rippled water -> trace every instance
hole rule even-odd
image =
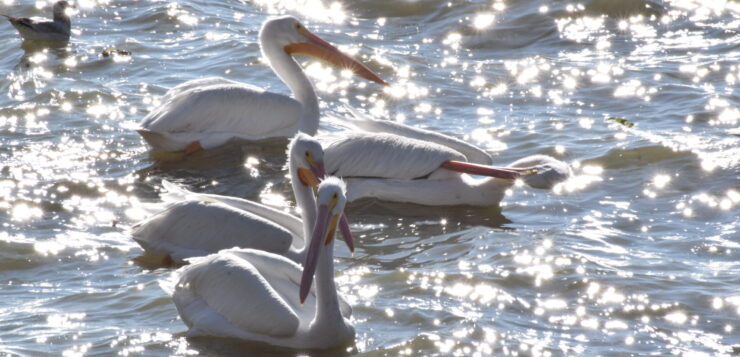
[[[740,7],[737,2],[688,0],[588,0],[584,2],[380,0],[321,2],[317,0],[194,1],[190,2],[79,0],[72,42],[66,47],[46,48],[20,42],[10,24],[0,23],[0,94],[0,313],[0,352],[16,355],[295,355],[290,351],[230,341],[183,338],[185,329],[165,289],[173,271],[147,260],[128,234],[128,226],[160,207],[160,182],[164,177],[198,191],[239,195],[289,209],[293,204],[283,168],[284,142],[266,145],[237,143],[181,161],[155,164],[141,138],[132,130],[167,89],[194,77],[223,76],[288,93],[260,57],[256,37],[261,23],[268,15],[290,13],[302,18],[311,30],[365,60],[393,86],[384,88],[342,75],[315,61],[303,60],[319,91],[324,112],[342,118],[341,102],[364,108],[373,114],[462,137],[490,150],[502,164],[543,152],[571,163],[577,176],[550,192],[515,186],[498,208],[424,207],[363,201],[348,209],[359,244],[354,257],[337,249],[337,284],[355,308],[356,345],[347,351],[362,355],[606,355],[651,355],[720,356],[740,353],[740,146],[737,131],[740,114]],[[5,0],[0,11],[17,15],[49,16],[49,3]],[[101,52],[111,47],[132,52],[130,56],[102,57]],[[622,117],[635,125],[629,129],[608,117]],[[324,122],[321,130],[336,130],[336,125]]]

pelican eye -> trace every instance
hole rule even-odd
[[[335,208],[338,202],[338,194],[335,192],[332,197],[329,203],[329,207],[330,209],[334,209]]]
[[[306,151],[305,154],[305,158],[308,163],[313,167],[315,165],[314,160],[312,154],[308,151]]]
[[[295,30],[300,34],[306,36],[307,36],[310,34],[308,30],[302,25],[300,23],[296,23],[294,26]]]

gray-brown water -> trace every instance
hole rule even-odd
[[[311,0],[201,1],[100,1],[79,1],[71,44],[61,47],[22,45],[11,25],[0,22],[0,294],[0,352],[15,355],[293,355],[297,352],[221,340],[183,338],[185,329],[165,289],[173,271],[141,258],[142,250],[128,237],[127,228],[160,206],[160,180],[169,179],[197,191],[238,195],[289,209],[292,199],[283,169],[284,143],[269,145],[238,143],[179,162],[156,165],[134,128],[167,89],[190,79],[221,75],[287,94],[287,90],[261,59],[256,34],[266,16],[289,13],[303,19],[309,29],[363,59],[393,86],[384,88],[342,75],[317,62],[301,59],[318,88],[325,113],[341,117],[342,101],[376,115],[455,135],[490,150],[502,164],[539,152],[555,156],[573,165],[576,177],[550,191],[514,187],[498,208],[424,207],[363,201],[348,209],[359,246],[354,257],[337,248],[337,285],[353,305],[357,342],[348,352],[360,355],[425,355],[614,356],[637,355],[726,356],[740,352],[740,138],[732,133],[740,118],[740,5],[736,2],[688,0],[664,1],[439,1],[375,0],[324,2]],[[14,15],[49,16],[49,3],[6,0],[0,10]],[[100,56],[109,47],[130,51],[131,56]],[[622,117],[635,124],[629,129],[608,117]],[[321,130],[336,130],[329,121]]]

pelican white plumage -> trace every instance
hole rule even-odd
[[[346,180],[348,187],[348,201],[364,198],[377,198],[382,200],[430,205],[463,205],[486,206],[498,204],[506,191],[518,177],[533,188],[551,188],[554,184],[567,178],[571,172],[567,164],[546,155],[534,155],[517,161],[506,167],[491,167],[492,157],[481,149],[453,137],[388,121],[371,119],[355,111],[356,120],[352,121],[353,125],[364,131],[335,135],[329,135],[323,138],[327,173],[341,177]],[[467,174],[489,176],[480,180]]]
[[[315,221],[304,268],[282,256],[252,249],[230,249],[205,257],[182,269],[172,297],[183,321],[189,328],[187,336],[211,336],[235,338],[291,348],[312,349],[323,349],[350,344],[354,339],[355,331],[348,319],[348,315],[342,312],[334,281],[333,250],[333,236],[346,202],[344,184],[336,178],[328,178],[319,185]],[[315,294],[310,293],[314,272],[316,281]]]
[[[298,133],[291,142],[288,151],[288,163],[294,195],[302,214],[302,219],[256,202],[229,196],[193,193],[166,182],[165,186],[171,195],[179,196],[180,201],[134,226],[131,233],[134,240],[138,243],[151,255],[163,257],[176,263],[183,263],[186,258],[211,254],[230,247],[252,248],[283,255],[294,261],[302,261],[305,254],[304,237],[308,237],[315,214],[315,201],[312,189],[324,178],[324,163],[322,147],[316,140],[306,134]],[[341,229],[345,238],[350,234],[347,219],[342,219]]]
[[[294,98],[266,91],[258,87],[222,78],[208,78],[189,81],[173,88],[164,96],[162,104],[143,119],[139,132],[150,145],[158,150],[191,152],[203,148],[209,149],[223,144],[233,138],[252,140],[291,136],[300,131],[314,136],[319,126],[319,104],[313,85],[300,66],[290,55],[299,54],[316,57],[336,66],[347,69],[364,78],[385,85],[384,81],[364,65],[310,32],[294,17],[286,16],[267,20],[263,25],[259,36],[262,53],[273,70],[290,89]]]
[[[62,0],[55,3],[52,9],[53,17],[51,21],[44,18],[22,18],[1,14],[0,15],[6,17],[9,21],[18,31],[24,40],[49,41],[68,41],[70,37],[71,27],[71,21],[66,9],[73,7],[66,1]]]

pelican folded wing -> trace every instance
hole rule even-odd
[[[273,284],[272,287],[283,296],[296,298],[293,304],[288,302],[289,305],[295,305],[298,300],[298,296],[297,292],[300,285],[301,277],[303,268],[299,265],[284,257],[249,249],[229,249],[231,250],[222,251],[221,254],[231,254],[249,261],[268,281],[283,282],[279,285]],[[307,299],[301,312],[308,314],[309,321],[313,316],[314,311],[311,307],[315,305],[316,294],[315,287],[313,287]],[[339,305],[342,316],[349,319],[352,313],[352,309],[348,302],[340,295],[338,295]],[[274,277],[286,278],[288,279],[271,279]],[[282,262],[275,262],[280,259]]]
[[[190,335],[211,335],[240,338],[246,333],[260,334],[275,337],[286,337],[294,335],[299,325],[299,320],[295,314],[252,264],[247,261],[229,254],[214,254],[195,264],[183,268],[180,281],[187,281],[187,284],[177,284],[173,298],[183,320],[191,329]],[[244,296],[249,296],[250,304],[242,304]],[[228,321],[228,326],[219,322]],[[198,307],[192,309],[188,306]]]
[[[291,136],[298,131],[297,127],[303,108],[301,103],[289,97],[265,91],[258,87],[226,80],[220,81],[211,80],[198,82],[206,86],[188,85],[182,88],[173,88],[174,93],[165,95],[165,101],[161,106],[150,113],[142,122],[142,129],[168,136],[173,136],[172,140],[177,140],[180,133],[183,143],[197,138],[205,148],[211,148],[222,144],[230,138],[239,138],[249,140],[258,140],[272,137]],[[216,142],[210,144],[208,134],[212,135]],[[200,138],[198,134],[206,134]]]
[[[384,133],[377,134],[347,135],[331,143],[325,150],[325,159],[327,166],[327,170],[330,174],[348,178],[355,177],[397,179],[408,180],[428,177],[434,173],[436,178],[448,174],[438,169],[442,163],[449,160],[466,161],[465,156],[450,148],[435,143]]]
[[[132,237],[150,253],[156,255],[170,255],[177,261],[193,256],[214,253],[220,250],[234,247],[253,248],[278,253],[288,250],[292,242],[292,236],[288,230],[260,216],[217,202],[208,202],[197,200],[187,200],[176,203],[149,219],[134,226],[132,232]]]

